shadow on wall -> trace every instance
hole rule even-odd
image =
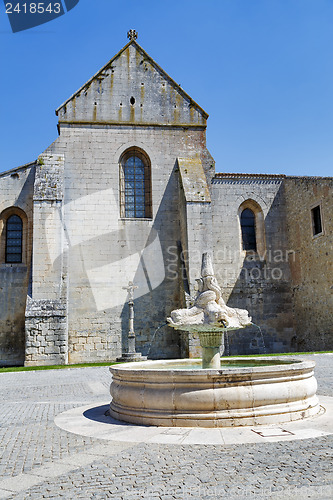
[[[278,352],[291,352],[297,350],[293,319],[291,281],[289,265],[289,260],[293,253],[292,249],[288,248],[285,224],[285,214],[284,191],[283,186],[281,186],[265,218],[263,231],[260,236],[256,227],[257,243],[256,250],[241,251],[241,269],[228,300],[229,306],[248,310],[254,324],[259,326],[262,332],[255,326],[229,333],[226,345],[226,355],[228,350],[230,355]],[[264,236],[265,241],[261,241]]]
[[[171,328],[166,326],[157,330],[164,323],[172,310],[178,307],[181,302],[179,292],[180,288],[179,256],[176,250],[176,243],[179,238],[179,229],[178,222],[179,218],[177,198],[178,192],[178,182],[175,173],[176,165],[169,178],[153,223],[133,279],[134,284],[138,286],[134,293],[134,328],[136,336],[136,350],[152,359],[178,358],[180,354],[180,345],[179,334]],[[123,348],[127,346],[128,324],[128,305],[126,301],[121,311],[122,341]],[[172,269],[169,268],[168,263],[170,248],[172,248]],[[138,231],[140,221],[135,223],[134,231]],[[132,221],[124,221],[130,227]],[[123,286],[128,286],[125,282]]]
[[[0,267],[0,365],[3,366],[23,365],[25,356],[25,312],[31,263],[32,231],[32,208],[33,186],[35,172],[33,167],[29,172],[17,195],[14,205],[10,205],[3,209],[0,215],[0,227],[2,224],[2,232],[0,236],[0,254],[1,258]],[[19,215],[23,221],[22,242],[22,262],[18,263],[5,263],[6,245],[6,220],[11,213]],[[10,176],[19,179],[19,174],[15,173]]]
[[[166,187],[154,221],[143,219],[123,219],[111,222],[111,229],[105,214],[101,222],[96,215],[96,223],[91,230],[85,231],[86,220],[79,215],[88,213],[84,206],[89,202],[98,204],[98,198],[108,196],[108,191],[92,194],[80,201],[70,202],[64,222],[59,214],[54,222],[64,229],[67,247],[63,253],[57,250],[52,254],[52,237],[49,242],[46,224],[44,238],[49,246],[49,255],[52,271],[61,270],[63,263],[68,261],[69,273],[69,284],[68,301],[70,362],[107,358],[111,359],[121,355],[122,347],[126,342],[128,330],[128,304],[126,303],[127,291],[123,289],[131,280],[139,287],[135,294],[135,330],[137,334],[138,349],[147,354],[155,329],[164,322],[167,316],[179,303],[179,290],[178,273],[170,274],[166,264],[169,246],[177,242],[178,230],[177,178],[173,171],[167,180]],[[164,329],[162,337],[155,335],[155,342],[150,351],[150,356],[163,357],[179,357],[178,338],[172,329]],[[114,207],[114,196],[111,192],[110,199]]]

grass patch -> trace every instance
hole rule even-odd
[[[109,361],[111,362],[91,363],[74,364],[62,365],[56,365],[36,366],[32,366],[26,367],[20,366],[4,367],[0,368],[0,373],[7,372],[32,371],[41,370],[67,369],[72,368],[98,367],[101,366],[110,366],[116,364],[121,364],[117,362],[113,362]]]

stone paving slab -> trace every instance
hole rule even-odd
[[[179,444],[125,441],[121,440],[111,441],[77,435],[61,429],[54,424],[55,417],[76,407],[97,407],[108,401],[109,395],[110,374],[107,367],[8,373],[0,374],[0,450],[0,498],[23,500],[46,498],[131,500],[138,499],[237,499],[260,498],[329,499],[333,498],[332,452],[333,440],[332,435],[315,435],[321,430],[312,422],[307,439],[239,444],[223,444],[207,442],[203,444]],[[318,395],[333,397],[333,358],[329,355],[306,356],[317,361],[316,376],[318,380]],[[123,426],[119,436],[125,437],[127,431]]]
[[[91,437],[111,441],[120,441],[138,443],[144,442],[149,443],[172,444],[212,444],[216,445],[231,444],[271,442],[315,438],[327,435],[333,434],[333,397],[320,397],[321,410],[318,415],[304,420],[255,427],[253,426],[218,428],[161,427],[152,426],[136,425],[118,421],[105,414],[109,407],[109,403],[79,407],[66,411],[56,416],[55,422],[61,429],[87,437]]]

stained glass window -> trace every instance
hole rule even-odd
[[[252,250],[257,251],[256,238],[255,219],[255,215],[251,209],[247,208],[242,211],[240,219],[241,224],[242,236],[243,250]]]
[[[147,158],[138,150],[130,150],[123,158],[121,162],[121,182],[120,186],[121,190],[121,216],[127,218],[151,218],[151,200],[150,177],[150,166]]]
[[[22,219],[16,215],[12,215],[7,219],[6,226],[6,263],[22,263],[22,244],[23,226]]]

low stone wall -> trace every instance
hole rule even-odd
[[[43,365],[64,364],[68,364],[68,333],[66,313],[66,307],[60,301],[44,300],[33,300],[29,298],[27,303],[26,316],[26,345],[25,366]]]

